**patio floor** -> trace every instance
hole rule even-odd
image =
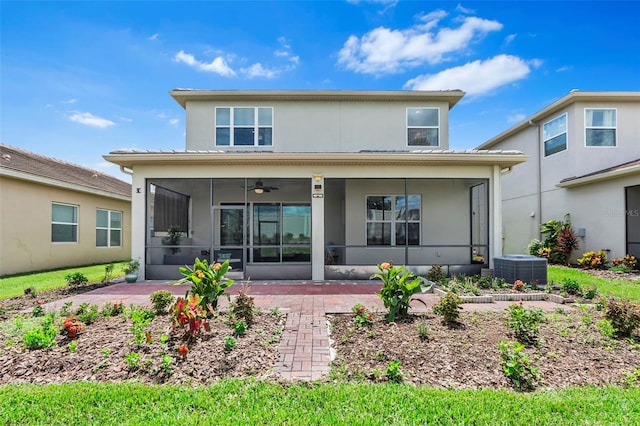
[[[336,282],[265,281],[237,282],[228,290],[232,295],[237,294],[243,284],[248,286],[248,294],[253,297],[256,306],[264,310],[279,308],[287,317],[279,348],[279,359],[274,369],[283,379],[306,380],[318,380],[330,371],[330,347],[326,314],[349,313],[355,304],[360,303],[373,310],[381,312],[385,310],[382,302],[376,294],[382,284],[369,281]],[[85,302],[96,304],[101,307],[105,302],[121,302],[125,304],[150,305],[149,294],[157,290],[167,290],[176,296],[184,296],[188,286],[171,284],[163,281],[147,281],[131,284],[119,283],[50,303],[44,307],[49,310],[57,310],[65,303],[71,301],[76,306]],[[512,302],[497,302],[484,304],[463,304],[463,311],[498,310],[506,309]],[[416,296],[427,304],[427,308],[421,304],[412,304],[413,312],[425,312],[438,302],[439,298],[430,292]],[[546,301],[526,301],[525,306],[552,310],[559,305]],[[228,305],[227,298],[220,298],[219,309],[225,309]]]

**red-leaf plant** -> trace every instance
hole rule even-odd
[[[200,333],[202,328],[210,332],[207,312],[200,304],[201,300],[199,295],[193,294],[185,298],[179,297],[171,308],[171,313],[173,321],[173,332],[179,327],[185,331],[188,340],[192,340]],[[209,312],[213,315],[213,310],[209,306]]]

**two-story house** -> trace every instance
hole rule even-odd
[[[524,253],[530,241],[539,237],[540,224],[552,219],[562,220],[569,212],[573,226],[582,240],[577,254],[592,250],[607,250],[610,258],[621,257],[628,253],[640,257],[640,92],[582,92],[574,90],[562,98],[478,147],[478,149],[506,149],[521,150],[531,159],[503,179],[503,214],[504,250],[508,253]]]
[[[366,279],[383,260],[406,265],[423,274],[434,264],[442,264],[451,272],[478,272],[491,264],[493,256],[501,254],[500,177],[527,158],[517,151],[455,151],[449,149],[449,110],[464,96],[462,91],[231,91],[173,90],[170,95],[186,110],[186,146],[184,151],[115,151],[104,157],[133,175],[132,226],[133,256],[142,258],[146,279],[162,279],[179,277],[177,264],[190,264],[196,256],[214,261],[229,260],[237,277],[248,279]],[[172,228],[183,235],[179,246],[167,245],[165,238]]]

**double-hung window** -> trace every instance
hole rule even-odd
[[[96,212],[96,247],[120,247],[122,243],[122,212],[98,209]]]
[[[566,150],[567,146],[567,114],[565,113],[543,124],[543,133],[544,153],[545,157]]]
[[[78,243],[78,206],[72,205],[53,203],[52,206],[52,210],[51,241],[55,243]]]
[[[407,146],[439,146],[439,108],[407,108]]]
[[[367,245],[372,246],[378,245],[389,246],[420,245],[421,198],[419,195],[399,196],[388,196],[368,196],[366,201],[367,215],[366,225],[367,239]]]
[[[216,129],[215,142],[216,146],[272,146],[273,128],[273,108],[269,107],[216,107],[215,112]]]
[[[585,111],[585,143],[587,147],[616,147],[616,109],[595,109],[587,108]]]

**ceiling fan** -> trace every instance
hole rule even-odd
[[[256,194],[261,194],[266,192],[270,192],[274,190],[278,190],[280,188],[273,186],[265,186],[261,180],[257,180],[254,186],[248,188],[249,191],[253,190]]]

